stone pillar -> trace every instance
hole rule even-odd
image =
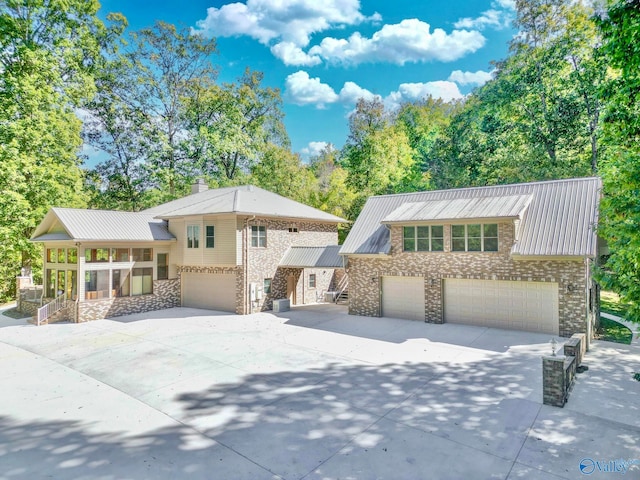
[[[24,288],[31,287],[33,286],[33,281],[31,276],[21,275],[16,277],[16,294],[17,310],[21,312],[21,301],[20,290]]]
[[[557,356],[545,356],[543,360],[543,404],[550,405],[559,407],[563,407],[566,401],[564,383],[565,385],[565,373],[564,364],[565,358]]]

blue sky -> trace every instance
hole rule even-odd
[[[417,0],[245,0],[238,2],[195,0],[174,1],[103,0],[100,13],[103,18],[110,12],[121,12],[127,17],[130,29],[134,30],[151,25],[155,20],[163,20],[217,38],[220,53],[212,59],[220,68],[219,81],[234,81],[247,67],[264,72],[264,85],[281,89],[284,102],[285,122],[294,150],[306,157],[317,152],[327,141],[341,148],[348,135],[348,117],[358,97],[380,95],[390,109],[402,102],[420,99],[428,94],[446,99],[460,98],[490,78],[491,62],[505,58],[508,52],[508,43],[514,34],[511,24],[514,0],[473,0],[467,1]]]

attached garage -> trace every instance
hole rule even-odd
[[[386,276],[382,278],[382,316],[389,317],[425,321],[425,290],[424,277],[412,277]]]
[[[513,329],[558,335],[559,327],[558,284],[547,282],[447,279],[444,283],[444,316],[445,322],[466,324],[507,329]]]
[[[182,306],[187,307],[217,310],[229,312],[236,312],[236,276],[233,274],[185,273],[181,275],[182,293]]]

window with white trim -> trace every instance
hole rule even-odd
[[[205,227],[205,248],[214,248],[215,244],[215,227],[212,225],[208,225],[206,226]]]
[[[451,250],[455,252],[494,252],[498,251],[498,224],[469,224],[467,225],[451,225]]]
[[[266,226],[255,226],[255,225],[251,227],[251,247],[266,247]]]
[[[192,249],[198,249],[199,247],[200,229],[200,225],[187,225],[187,248]]]
[[[403,251],[407,252],[412,251],[418,251],[422,252],[429,251],[443,251],[444,237],[444,229],[442,225],[431,225],[429,226],[407,226],[403,227]]]

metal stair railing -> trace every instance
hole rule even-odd
[[[47,304],[39,308],[38,307],[36,318],[36,325],[39,326],[49,318],[62,309],[66,306],[66,294],[64,293],[58,296],[53,300]]]
[[[338,303],[343,293],[347,290],[349,282],[348,280],[348,276],[346,274],[340,281],[338,285],[337,294],[334,300],[336,304]]]

